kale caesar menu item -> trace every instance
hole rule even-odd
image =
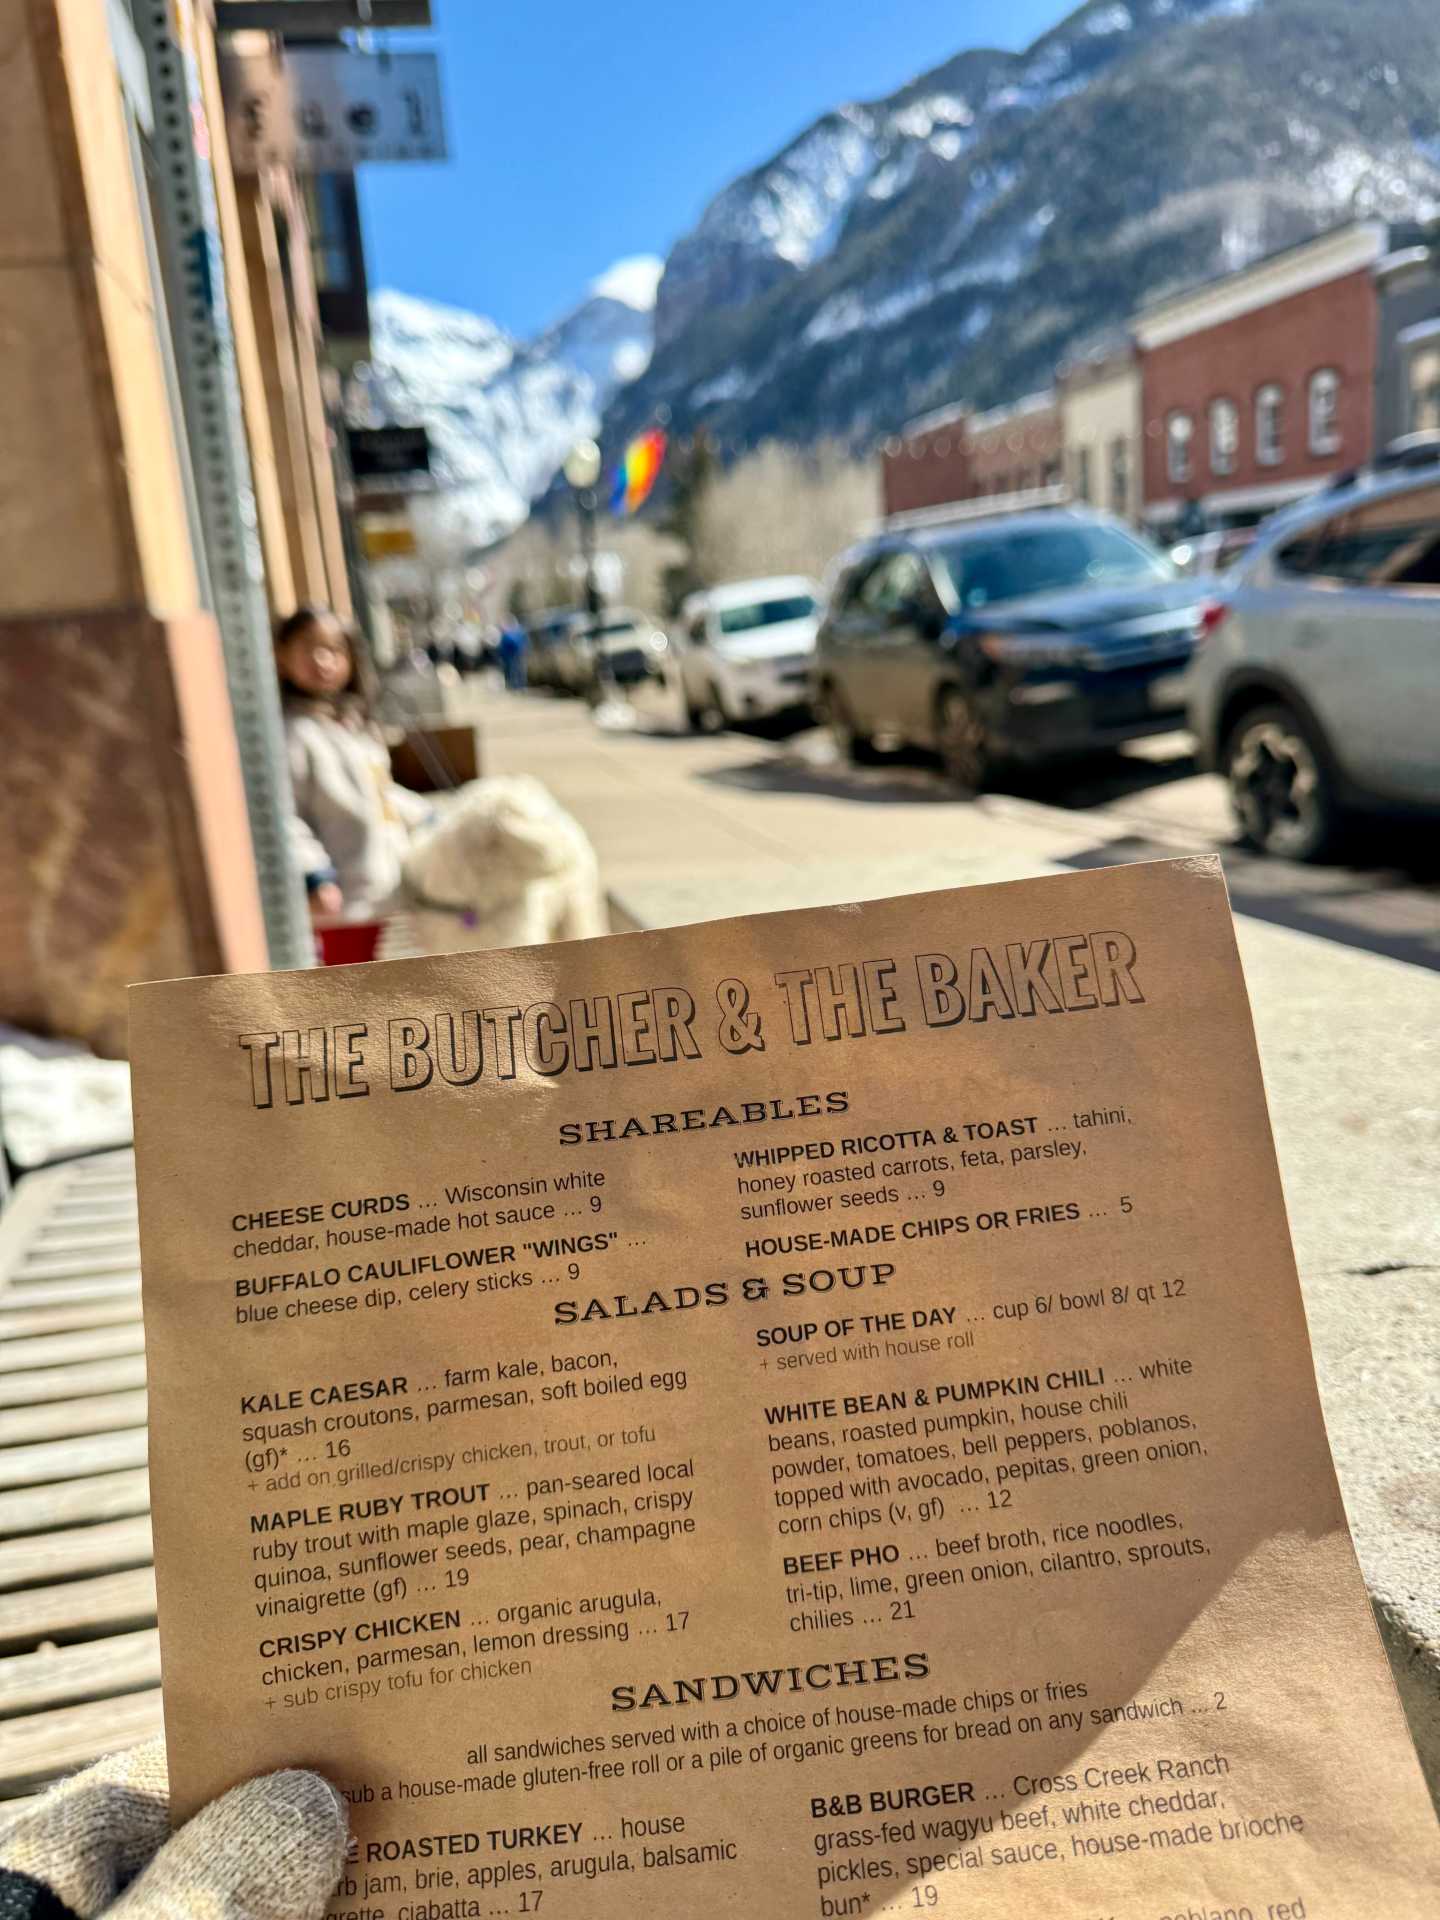
[[[338,1920],[603,1920],[678,1912],[768,1920],[914,1914],[1088,1920],[1418,1920],[1434,1892],[1431,1811],[1369,1611],[1328,1452],[1233,928],[1218,864],[1200,858],[508,952],[136,988],[133,1037],[165,1712],[178,1816],[255,1772],[298,1763],[325,1771],[349,1800],[355,1845],[331,1910]]]

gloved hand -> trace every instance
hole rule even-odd
[[[102,1761],[56,1785],[0,1833],[0,1920],[159,1920],[318,1920],[343,1868],[348,1838],[348,1814],[342,1796],[316,1773],[295,1770],[258,1777],[221,1796],[172,1836],[168,1816],[168,1778],[163,1740],[158,1739]]]

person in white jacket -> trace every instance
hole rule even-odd
[[[388,751],[374,722],[357,650],[343,623],[329,609],[304,605],[281,623],[274,639],[295,808],[290,827],[292,856],[305,881],[313,919],[319,924],[378,922],[394,911],[400,895],[403,863],[411,834],[433,815],[430,801],[401,787],[392,779]]]

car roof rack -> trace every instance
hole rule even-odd
[[[1325,489],[1325,493],[1334,493],[1354,485],[1364,478],[1417,469],[1440,464],[1440,431],[1429,429],[1393,439],[1383,450],[1368,461],[1335,475]]]

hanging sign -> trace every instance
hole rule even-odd
[[[438,57],[431,52],[371,53],[340,46],[267,48],[255,53],[227,50],[221,63],[229,145],[235,170],[245,174],[273,164],[290,165],[303,172],[348,171],[370,162],[440,161],[447,157]]]

